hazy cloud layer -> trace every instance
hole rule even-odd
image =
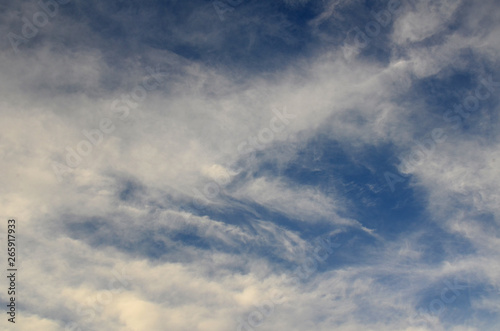
[[[4,330],[407,330],[496,330],[499,324],[500,234],[499,110],[500,74],[498,69],[500,8],[496,1],[379,1],[369,5],[359,1],[282,1],[265,3],[257,1],[85,1],[51,2],[16,2],[0,5],[0,32],[4,37],[0,49],[0,165],[0,197],[3,219],[14,218],[18,221],[19,274],[18,314],[15,327],[4,316],[0,322]],[[9,299],[3,289],[0,298],[4,308]]]

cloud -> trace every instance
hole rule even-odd
[[[220,21],[210,2],[106,2],[69,3],[16,54],[5,39],[0,52],[0,112],[1,198],[4,219],[15,217],[19,225],[19,330],[66,330],[74,326],[115,330],[234,330],[263,304],[281,296],[259,330],[493,330],[498,321],[498,205],[498,101],[495,92],[456,130],[442,116],[476,89],[483,76],[497,81],[498,10],[493,0],[472,5],[464,2],[426,1],[406,6],[383,34],[347,62],[340,47],[348,30],[372,20],[371,10],[358,2],[332,1],[319,5],[309,1],[285,1],[286,5],[244,2]],[[435,128],[444,128],[448,137],[416,166],[403,169],[397,165]],[[295,279],[323,235],[340,244],[307,279]],[[3,35],[23,28],[20,15],[31,15],[38,6],[27,3],[5,5],[0,31]],[[375,179],[385,167],[399,170],[406,180],[391,194]],[[275,127],[276,111],[289,113],[291,120],[267,142],[257,140]],[[194,203],[195,193],[214,183],[219,191],[201,208]],[[153,71],[162,77],[143,97],[133,95]],[[93,143],[88,134],[100,128],[103,120],[110,121],[115,130],[102,133],[100,143]],[[238,146],[258,144],[253,153],[242,153]],[[65,167],[60,182],[53,164]],[[76,166],[67,162],[76,154],[82,159]],[[467,287],[449,288],[456,281]],[[9,299],[4,292],[0,297],[4,305]]]

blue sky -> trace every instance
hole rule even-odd
[[[15,218],[19,221],[19,315],[15,326],[2,319],[4,330],[298,330],[357,330],[452,331],[497,330],[500,324],[500,174],[499,99],[500,7],[497,1],[435,0],[304,0],[82,1],[44,0],[0,4],[0,97],[1,200],[4,219]],[[0,299],[3,306],[10,298],[1,290]]]

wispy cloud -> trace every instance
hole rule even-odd
[[[20,261],[19,330],[105,329],[110,330],[289,330],[494,330],[498,324],[500,179],[499,172],[497,69],[499,8],[495,1],[400,1],[398,13],[389,12],[397,0],[368,4],[344,1],[221,1],[233,9],[224,13],[222,22],[211,1],[68,2],[44,0],[42,6],[59,5],[47,23],[13,51],[9,31],[22,35],[23,16],[31,20],[42,5],[27,1],[1,5],[0,33],[5,37],[0,49],[0,152],[2,217],[18,219]],[[398,166],[438,128],[447,128],[458,103],[470,114],[415,167]],[[362,31],[372,20],[380,25],[380,33],[346,59],[344,47],[352,45],[353,27]],[[391,193],[384,177],[385,170],[403,178]],[[331,252],[315,240],[327,237],[339,244]],[[54,163],[72,168],[60,176],[54,175]],[[81,158],[68,165],[68,148]],[[322,249],[329,253],[323,262],[313,257]],[[102,119],[111,119],[114,129],[108,133]],[[10,299],[2,289],[0,300],[5,306]],[[309,276],[296,280],[300,270]]]

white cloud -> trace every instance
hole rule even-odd
[[[474,284],[487,284],[498,290],[500,275],[497,227],[500,201],[497,142],[473,135],[451,135],[424,163],[412,170],[412,184],[428,194],[425,204],[433,222],[450,235],[456,235],[472,244],[475,252],[462,255],[444,254],[442,262],[428,263],[420,231],[386,242],[381,236],[363,264],[342,265],[342,251],[325,270],[317,271],[305,284],[290,285],[290,265],[297,267],[313,245],[305,235],[260,215],[244,203],[250,202],[305,225],[370,232],[361,221],[339,216],[349,214],[341,191],[327,195],[315,187],[290,183],[286,178],[256,174],[263,160],[277,161],[284,169],[312,137],[322,134],[342,143],[353,155],[364,146],[394,145],[398,151],[410,149],[415,135],[432,120],[414,121],[426,104],[400,101],[411,92],[414,80],[448,72],[444,68],[469,69],[475,74],[480,72],[458,56],[459,51],[471,47],[489,62],[496,58],[498,29],[493,22],[491,31],[469,35],[464,31],[446,32],[446,24],[457,16],[461,3],[447,1],[440,4],[424,2],[397,18],[391,39],[406,49],[403,57],[394,56],[387,66],[361,58],[346,64],[340,50],[326,51],[311,59],[299,60],[282,72],[240,79],[235,72],[218,71],[167,50],[144,49],[143,56],[117,58],[114,64],[99,47],[62,48],[48,36],[77,36],[84,46],[90,27],[63,15],[17,57],[4,48],[1,53],[0,122],[0,198],[3,218],[16,217],[19,221],[19,240],[23,280],[20,297],[26,310],[20,313],[19,330],[64,330],[68,323],[111,330],[235,330],[238,322],[278,291],[286,297],[259,330],[474,330],[473,326],[448,326],[434,315],[429,326],[413,325],[409,319],[424,300],[422,293],[455,276],[469,276]],[[163,86],[149,93],[124,123],[111,112],[112,101],[131,91],[147,74],[146,66],[163,66],[169,73]],[[85,137],[81,131],[97,128],[101,119],[110,117],[117,130],[107,136],[59,183],[51,165],[56,161],[65,164],[66,146],[75,149]],[[261,149],[262,159],[246,163],[237,146],[270,125],[274,107],[284,107],[295,116],[283,134]],[[220,184],[223,193],[211,200],[211,216],[190,213],[193,189],[201,189],[211,180]],[[489,4],[479,5],[463,21],[471,31],[479,28],[482,16],[497,17],[499,12]],[[496,298],[471,298],[473,307],[495,312]],[[337,15],[336,9],[344,3],[336,1],[318,18],[317,25]],[[143,252],[152,241],[164,245],[160,257],[149,257]],[[242,221],[224,213],[233,207],[253,215]],[[441,44],[423,45],[426,39],[439,34],[447,35]],[[0,31],[8,31],[17,16],[9,12]],[[479,120],[480,125],[499,126],[495,117]],[[105,230],[86,233],[84,228],[101,224]],[[113,18],[131,23],[128,14],[121,12]],[[201,40],[201,34],[185,34],[191,43]],[[116,270],[125,273],[126,286],[117,279]],[[175,238],[183,235],[194,239],[191,245]],[[120,198],[130,184],[131,199]],[[211,35],[205,42],[220,41],[221,35]],[[180,29],[174,33],[179,38],[185,33]],[[94,47],[103,37],[96,34]],[[119,288],[110,292],[110,283]]]

